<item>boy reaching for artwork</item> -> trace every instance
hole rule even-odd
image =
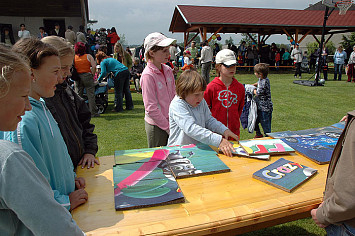
[[[263,137],[263,136],[260,130],[259,123],[260,123],[263,129],[265,136],[267,136],[266,133],[271,133],[271,125],[273,106],[271,99],[270,82],[267,76],[269,71],[269,65],[264,63],[260,63],[254,66],[254,72],[255,76],[259,79],[257,83],[252,84],[258,88],[253,91],[256,96],[257,110],[257,118],[255,126],[256,136],[253,138],[259,138]]]
[[[245,90],[244,86],[235,79],[234,76],[236,69],[237,62],[233,51],[228,49],[223,49],[216,54],[216,71],[219,77],[215,77],[207,86],[204,97],[211,111],[213,117],[224,124],[230,130],[239,137],[235,140],[239,140],[240,132],[240,116],[241,116],[244,104]]]
[[[195,144],[200,142],[206,144],[216,146],[227,156],[232,156],[233,145],[228,140],[229,136],[237,141],[239,137],[235,134],[224,125],[212,116],[207,104],[203,97],[206,86],[206,82],[199,73],[193,70],[187,70],[181,74],[176,83],[176,95],[170,104],[169,111],[170,135],[168,141],[168,146],[177,145]]]

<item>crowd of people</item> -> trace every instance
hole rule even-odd
[[[285,54],[293,60],[296,66],[296,75],[301,76],[298,65],[302,52],[297,44],[290,54],[287,50],[281,55],[275,44],[270,47],[262,46],[257,52],[255,45],[248,46],[243,42],[236,51],[232,44],[228,49],[211,48],[207,40],[203,42],[200,53],[194,41],[183,53],[187,59],[183,61],[189,66],[177,77],[177,56],[179,52],[176,46],[176,40],[157,32],[149,34],[144,40],[142,47],[137,48],[134,60],[129,51],[124,50],[114,27],[107,33],[103,28],[94,34],[89,31],[83,33],[83,27],[75,34],[70,26],[64,33],[59,27],[55,27],[53,34],[48,37],[43,30],[38,37],[27,37],[31,34],[23,27],[20,39],[11,47],[0,45],[0,103],[3,108],[0,112],[0,184],[0,206],[3,210],[0,222],[0,232],[7,232],[11,235],[15,234],[56,235],[85,235],[72,219],[69,211],[87,202],[89,196],[85,190],[85,179],[76,177],[75,168],[93,168],[99,164],[96,154],[98,150],[97,137],[94,131],[95,127],[91,122],[91,117],[99,116],[93,98],[95,78],[100,82],[110,74],[115,89],[114,112],[123,112],[124,98],[126,111],[134,108],[130,87],[130,77],[134,82],[136,91],[142,94],[145,111],[144,121],[148,147],[194,144],[199,142],[215,146],[228,156],[232,156],[233,146],[229,140],[240,140],[240,119],[245,109],[247,89],[255,99],[256,105],[253,127],[256,133],[255,138],[267,136],[271,131],[273,105],[271,97],[271,86],[269,78],[269,64],[281,62]],[[317,224],[322,227],[330,225],[334,231],[339,222],[350,230],[354,227],[353,214],[348,214],[344,217],[335,217],[340,210],[352,210],[350,203],[346,209],[335,202],[334,191],[343,192],[337,188],[337,183],[332,182],[332,189],[326,191],[324,202],[317,210],[312,211],[312,215]],[[350,113],[345,131],[350,132],[340,137],[345,146],[334,154],[344,169],[354,155],[349,150],[353,144],[354,114]],[[244,87],[235,77],[237,66],[246,64],[252,66],[257,82]],[[347,57],[339,47],[334,57],[338,76],[341,80],[341,71]],[[354,73],[355,47],[348,60],[349,72]],[[217,76],[210,81],[210,71],[213,63],[215,67]],[[335,178],[343,179],[345,175],[333,168]],[[68,82],[68,76],[75,80],[75,92]],[[84,88],[88,97],[88,105],[83,98]],[[195,68],[198,64],[201,69],[199,74]],[[262,57],[267,52],[268,57]],[[259,123],[263,130],[262,134]]]
[[[243,40],[238,47],[233,44],[228,44],[228,49],[233,51],[237,59],[237,69],[242,70],[251,71],[254,66],[259,63],[264,63],[269,64],[271,70],[288,70],[291,68],[295,70],[294,74],[295,78],[302,78],[302,72],[307,72],[316,71],[319,63],[323,79],[328,81],[329,62],[333,62],[334,68],[334,80],[341,80],[344,70],[348,77],[348,82],[352,82],[354,77],[353,68],[353,60],[351,60],[351,49],[345,51],[342,46],[338,47],[334,55],[329,55],[328,49],[324,46],[322,50],[316,49],[309,54],[306,50],[302,50],[299,44],[295,43],[290,49],[286,48],[278,48],[276,44],[272,43],[271,45],[265,44],[258,45],[254,43],[247,45]],[[194,67],[195,68],[201,67],[204,73],[203,77],[210,81],[207,77],[210,61],[213,69],[215,62],[215,56],[220,50],[220,45],[216,43],[213,45],[206,44],[203,41],[198,47],[195,41],[192,41],[191,46],[182,51],[179,47],[173,44],[172,48],[170,61],[176,61],[177,66],[183,64],[182,69]],[[178,63],[181,53],[183,57],[182,63]]]

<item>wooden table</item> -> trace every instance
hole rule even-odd
[[[272,156],[270,161],[264,161],[253,159],[237,157],[231,158],[223,155],[219,155],[221,159],[230,168],[232,172],[196,177],[177,180],[186,199],[185,203],[122,211],[116,211],[114,207],[114,198],[112,168],[114,161],[113,156],[99,158],[101,164],[93,169],[78,169],[78,176],[86,179],[87,186],[86,190],[90,196],[88,202],[73,211],[73,217],[81,229],[88,235],[148,235],[152,234],[165,235],[185,235],[189,234],[200,235],[208,234],[233,235],[247,232],[310,216],[310,210],[316,207],[321,201],[324,188],[328,165],[319,165],[302,156],[295,154],[279,156]],[[293,192],[289,193],[252,178],[252,174],[256,171],[279,159],[281,157],[317,169],[319,173],[302,185]]]

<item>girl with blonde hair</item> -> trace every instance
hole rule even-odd
[[[55,36],[50,36],[42,39],[41,41],[49,44],[58,50],[61,64],[62,77],[58,81],[56,87],[55,96],[48,98],[44,98],[47,106],[51,112],[54,118],[57,122],[65,142],[68,148],[68,151],[75,168],[80,164],[83,169],[87,164],[87,168],[93,167],[100,162],[95,157],[98,150],[97,139],[97,135],[93,133],[95,126],[90,123],[91,119],[91,113],[88,106],[85,101],[77,94],[73,90],[67,83],[66,78],[71,75],[70,69],[72,68],[74,54],[73,45],[68,42],[63,38]]]
[[[122,43],[116,42],[116,44],[114,46],[114,51],[113,58],[114,58],[126,66],[128,69],[129,70],[131,69],[132,65],[133,64],[131,55],[126,51],[123,48],[121,44]]]

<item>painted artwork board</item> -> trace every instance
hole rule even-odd
[[[343,122],[339,122],[332,125],[330,126],[337,128],[341,130],[344,130],[345,126],[345,121],[341,121]]]
[[[119,150],[115,151],[114,156],[115,160],[115,164],[125,164],[129,163],[142,162],[153,161],[155,160],[150,158],[154,155],[154,151],[162,148],[146,148],[142,149],[123,150]]]
[[[175,179],[166,177],[160,178],[148,179],[150,178],[144,178],[128,184],[125,180],[121,180],[120,176],[121,170],[117,167],[121,167],[123,165],[117,165],[113,167],[114,190],[115,210],[125,210],[139,208],[150,207],[160,205],[172,204],[177,203],[181,203],[185,201],[183,194]],[[126,182],[123,184],[121,183]]]
[[[119,176],[115,176],[116,182],[120,182],[128,177],[132,175],[134,175],[142,179],[150,179],[165,178],[164,172],[162,167],[164,162],[162,161],[153,161],[155,162],[136,163],[132,163],[120,165],[115,165],[113,168],[117,171],[118,175]]]
[[[279,132],[267,133],[268,136],[274,138],[274,139],[278,139],[286,137],[294,136],[297,134],[293,131],[281,131]]]
[[[290,137],[281,139],[286,143],[293,148],[299,153],[313,161],[319,164],[326,164],[330,162],[331,156],[338,139],[337,137],[330,137],[326,135],[318,135],[320,136],[306,137]]]
[[[249,155],[272,155],[283,154],[287,154],[291,152],[294,152],[295,150],[280,139],[259,139],[255,140],[245,140],[239,141],[240,145],[242,145],[242,146]]]
[[[230,171],[229,167],[222,162],[217,155],[217,154],[212,148],[204,144],[200,143],[195,145],[189,145],[170,147],[162,147],[169,150],[169,154],[167,158],[167,163],[172,171],[172,173],[177,179],[182,178],[220,173],[228,172]]]
[[[287,192],[291,192],[306,181],[316,174],[317,170],[292,161],[287,160],[281,157],[280,159],[269,165],[257,171],[253,174],[253,178],[257,179],[268,184],[283,190]]]
[[[218,158],[215,151],[207,145],[201,144],[195,145],[188,145],[169,147],[152,148],[117,151],[115,153],[115,165],[113,169],[114,190],[115,206],[116,210],[123,210],[184,202],[184,197],[176,181],[176,178],[182,178],[194,176],[226,172],[231,170]]]
[[[232,152],[233,156],[236,156],[248,158],[252,158],[262,160],[270,160],[270,155],[266,154],[267,155],[249,155],[245,150],[239,143],[240,142],[235,141],[231,141],[231,142],[233,145],[234,150]],[[219,153],[223,153],[220,149],[219,152]]]
[[[293,136],[289,136],[291,137],[302,136],[315,136],[326,135],[331,137],[333,136],[335,137],[339,137],[342,131],[341,130],[331,126],[329,126],[325,127],[315,128],[303,130],[298,131],[294,131],[294,133],[297,135]]]
[[[184,201],[183,195],[175,179],[172,175],[165,175],[163,166],[166,162],[166,159],[169,151],[164,149],[155,149],[150,158],[145,158],[149,161],[121,164],[113,166],[114,195],[115,201],[115,210],[121,210],[154,206],[158,205],[175,203]]]

